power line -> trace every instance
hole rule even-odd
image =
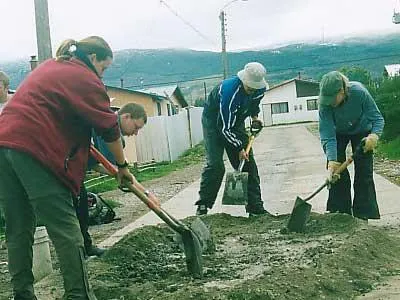
[[[296,70],[304,68],[308,68],[312,67],[318,69],[327,66],[345,63],[348,63],[364,61],[377,59],[395,57],[400,57],[400,54],[392,54],[390,55],[378,56],[355,59],[345,60],[320,64],[316,66],[311,64],[311,65],[298,66],[290,67],[279,69],[272,69],[268,70],[268,75],[272,76],[271,75],[278,72]],[[221,75],[213,76],[209,76],[201,78],[196,78],[185,80],[180,80],[165,82],[156,82],[143,85],[136,85],[126,86],[126,88],[148,87],[152,86],[163,85],[175,84],[179,83],[188,82],[201,81],[209,79],[221,79],[224,77]],[[183,72],[182,75],[186,75]]]
[[[188,26],[192,29],[199,35],[204,39],[210,42],[214,45],[216,45],[216,42],[213,40],[209,38],[201,32],[193,25],[188,21],[179,15],[177,11],[170,7],[168,3],[167,4],[164,0],[160,0],[160,4],[164,4],[171,12]]]
[[[180,80],[165,82],[153,83],[141,85],[134,85],[124,87],[126,88],[135,88],[140,87],[140,88],[144,87],[159,86],[165,85],[176,84],[184,82],[205,81],[203,80],[214,79],[221,79],[224,77],[221,75],[214,76],[216,75],[212,76],[209,76],[200,78],[196,78],[187,80]]]

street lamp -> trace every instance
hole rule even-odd
[[[228,61],[226,49],[226,35],[225,37],[226,29],[225,25],[226,27],[225,21],[226,21],[225,17],[225,13],[224,9],[225,9],[232,4],[239,1],[246,2],[249,0],[232,0],[228,2],[221,8],[219,18],[221,22],[221,35],[222,49],[221,54],[222,58],[223,70],[223,78],[226,79],[228,75]]]

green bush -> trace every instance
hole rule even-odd
[[[383,134],[383,139],[387,141],[391,141],[395,139],[400,136],[400,77],[396,77],[392,79],[384,79],[376,91],[376,102],[385,119],[385,126]]]
[[[383,142],[378,145],[378,152],[382,154],[389,159],[400,160],[400,137],[397,137],[397,138],[391,141],[387,142]]]

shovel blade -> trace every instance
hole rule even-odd
[[[304,232],[306,224],[309,219],[311,210],[311,204],[308,203],[299,197],[297,197],[291,214],[287,225],[287,229],[292,232],[297,232],[299,233]]]
[[[201,246],[203,252],[208,250],[210,244],[212,244],[212,240],[210,231],[206,224],[199,218],[195,218],[195,219],[190,225],[191,229],[198,239]]]
[[[235,171],[228,173],[227,172],[224,192],[222,200],[222,205],[246,205],[248,200],[248,192],[247,188],[248,178],[248,172],[241,172]]]
[[[188,272],[195,278],[202,278],[203,274],[202,250],[202,246],[200,241],[196,234],[194,234],[191,230],[187,229],[182,232],[181,235],[182,241],[183,243],[186,262]]]

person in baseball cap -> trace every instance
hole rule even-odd
[[[350,81],[343,73],[336,71],[332,71],[323,76],[320,83],[319,106],[319,127],[321,144],[327,158],[327,179],[331,185],[327,203],[327,211],[346,213],[365,220],[380,218],[373,177],[373,153],[384,126],[384,120],[374,100],[366,88],[360,82]],[[350,142],[355,156],[354,160],[355,166],[354,197],[352,202],[351,195],[351,182],[348,170],[344,170],[341,174],[337,174],[337,170],[346,159],[346,148]],[[363,151],[355,151],[359,148]]]

